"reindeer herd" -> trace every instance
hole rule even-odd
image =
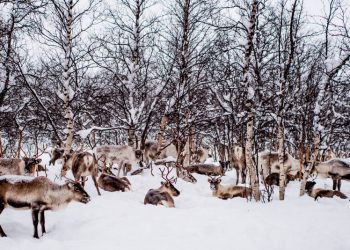
[[[210,154],[208,148],[200,148],[194,152],[193,157],[195,164],[183,164],[179,166],[177,160],[178,154],[176,146],[172,143],[166,143],[159,145],[154,141],[147,141],[144,150],[138,150],[126,145],[107,145],[96,147],[92,152],[74,151],[64,155],[64,150],[60,148],[52,149],[50,153],[51,157],[49,165],[54,165],[60,158],[62,162],[61,176],[67,179],[66,184],[58,185],[45,176],[34,177],[40,167],[41,159],[37,156],[33,158],[25,157],[21,159],[0,159],[0,215],[7,206],[18,209],[31,209],[34,229],[34,237],[39,239],[38,230],[39,221],[41,226],[42,234],[46,233],[45,228],[45,218],[44,211],[49,210],[55,210],[67,206],[72,200],[86,204],[90,201],[90,197],[84,189],[84,184],[87,177],[91,176],[98,194],[101,195],[100,189],[110,192],[120,191],[124,192],[131,191],[131,184],[126,176],[138,174],[146,169],[150,169],[153,176],[152,168],[160,164],[166,166],[159,169],[163,180],[159,188],[149,190],[145,195],[144,204],[161,205],[168,207],[175,207],[174,197],[179,196],[180,192],[175,186],[178,177],[192,183],[198,182],[193,174],[205,175],[209,177],[208,181],[213,196],[224,200],[238,197],[250,199],[252,191],[246,184],[246,169],[244,149],[238,146],[232,147],[230,157],[226,158],[219,151],[220,165],[204,163]],[[333,178],[333,190],[314,188],[316,181],[310,181],[306,182],[306,192],[316,200],[321,197],[330,197],[337,196],[343,199],[348,197],[340,191],[342,180],[350,180],[350,165],[340,159],[333,159],[326,162],[321,162],[314,167],[311,172],[324,178]],[[259,152],[257,159],[257,166],[260,178],[264,184],[270,186],[279,185],[279,175],[280,169],[277,152]],[[287,170],[287,181],[293,181],[302,175],[300,171],[300,162],[286,152],[283,165]],[[226,185],[221,185],[221,179],[229,169],[236,169],[236,184]],[[75,180],[65,177],[70,170]],[[0,236],[5,237],[5,233],[0,225]],[[172,173],[176,171],[176,178]],[[238,184],[240,178],[242,185]],[[112,170],[118,170],[116,174]]]

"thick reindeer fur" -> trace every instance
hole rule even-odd
[[[209,155],[209,148],[207,147],[200,147],[195,151],[194,156],[194,158],[196,163],[203,164],[205,162]]]
[[[85,191],[79,183],[74,183],[70,182],[63,185],[59,185],[52,182],[47,178],[42,176],[36,178],[12,176],[7,175],[0,177],[0,215],[5,207],[10,207],[18,209],[31,209],[32,213],[34,228],[34,237],[39,239],[37,227],[39,220],[39,214],[40,216],[40,221],[43,234],[46,233],[44,211],[47,210],[55,210],[66,207],[72,200],[84,203],[90,202],[90,197]],[[6,235],[0,225],[0,236],[5,237]]]
[[[239,182],[239,176],[241,176],[241,183],[244,184],[246,179],[246,162],[245,157],[244,148],[238,146],[234,146],[229,150],[231,151],[230,156],[230,161],[232,165],[232,166],[236,171],[236,175],[237,177],[236,182],[236,186]]]
[[[180,195],[180,191],[179,191],[168,181],[164,182],[161,182],[161,187],[157,189],[150,189],[147,193],[144,200],[144,204],[159,205],[163,205],[167,207],[175,207],[174,202],[172,196],[178,196]]]
[[[38,165],[41,161],[41,159],[23,157],[23,159],[0,159],[0,176],[3,175],[25,175],[34,176],[34,175],[38,168]]]
[[[307,181],[305,189],[310,197],[312,197],[316,200],[315,201],[319,198],[323,198],[324,197],[328,198],[332,198],[335,196],[337,196],[341,198],[342,199],[346,199],[348,198],[346,195],[339,191],[330,190],[318,188],[315,189],[314,186],[317,183],[313,181]]]
[[[63,159],[64,153],[64,149],[62,148],[52,148],[50,152],[50,156],[49,167],[52,163],[52,165],[55,165],[56,160],[61,159]],[[70,151],[70,154],[73,154],[74,152],[74,151],[72,148]]]
[[[231,198],[239,197],[243,198],[247,198],[251,197],[252,192],[251,188],[243,187],[244,186],[228,185],[221,185],[221,180],[220,178],[214,179],[216,178],[211,178],[207,180],[210,184],[210,188],[213,190],[213,196],[225,200]]]
[[[145,147],[144,152],[145,159],[147,166],[151,161],[155,161],[157,159],[162,159],[166,158],[170,156],[176,159],[178,154],[176,147],[174,144],[166,141],[161,145],[159,155],[157,155],[158,151],[158,145],[157,141],[149,140],[148,139],[145,143]]]
[[[281,166],[279,166],[278,154],[277,152],[273,152],[263,151],[265,152],[260,152],[258,155],[258,168],[261,175],[264,179],[270,174],[273,173],[279,173],[280,171]],[[289,154],[287,152],[284,157],[284,166],[285,166],[287,170],[287,174],[291,175],[292,176],[296,176],[300,170],[300,161],[294,158]]]
[[[332,160],[324,162],[318,164],[313,168],[312,173],[317,173],[319,177],[324,178],[331,177],[333,180],[333,189],[334,191],[337,187],[339,192],[340,191],[341,185],[341,181],[342,179],[346,180],[350,180],[350,165],[343,161],[339,159],[332,159]]]
[[[128,179],[125,177],[120,178],[106,173],[102,173],[99,177],[98,180],[98,184],[100,188],[106,191],[112,192],[119,191],[126,192],[124,191],[129,191],[131,190],[130,185],[131,185]]]
[[[142,150],[136,150],[131,147],[127,145],[104,145],[100,146],[94,148],[94,153],[96,157],[98,165],[101,167],[111,166],[114,164],[118,165],[119,170],[118,171],[118,177],[122,168],[124,176],[132,170],[132,166],[136,164],[142,160]]]
[[[224,170],[222,166],[217,166],[213,164],[194,164],[186,167],[184,168],[187,170],[191,173],[195,173],[203,175],[212,176],[221,176],[225,174]]]
[[[84,186],[85,179],[84,177],[88,176],[92,176],[93,181],[97,190],[98,194],[101,195],[99,189],[97,181],[98,169],[94,156],[90,153],[86,152],[77,152],[79,153],[74,153],[71,155],[69,154],[64,157],[64,163],[61,172],[61,176],[65,176],[67,171],[71,169],[74,177],[76,181],[79,181],[81,177],[83,186]]]

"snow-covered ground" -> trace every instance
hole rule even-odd
[[[176,208],[168,208],[143,204],[144,197],[149,188],[158,188],[161,178],[157,175],[153,177],[147,172],[142,176],[129,176],[133,191],[124,193],[120,192],[109,193],[102,190],[102,196],[98,196],[90,177],[86,189],[93,199],[88,204],[72,203],[65,209],[55,212],[46,211],[46,226],[47,234],[43,236],[39,240],[32,238],[33,230],[30,210],[5,209],[0,216],[0,223],[9,237],[0,239],[0,250],[21,249],[49,250],[58,249],[104,249],[167,250],[174,249],[178,250],[211,249],[229,250],[236,249],[307,249],[346,250],[350,249],[350,203],[348,199],[344,200],[337,198],[331,199],[323,198],[316,202],[308,196],[299,197],[299,182],[289,182],[286,193],[286,200],[282,202],[277,199],[278,189],[276,188],[273,202],[264,204],[252,202],[248,202],[244,199],[238,198],[225,201],[212,197],[208,182],[207,177],[196,175],[197,185],[178,180],[176,186],[181,192],[180,196],[174,198]],[[235,183],[235,175],[231,170],[223,179],[223,184]],[[56,163],[56,167],[49,167],[49,178],[54,179],[55,174],[59,173],[60,165]],[[317,180],[317,186],[331,188],[331,180]],[[343,182],[342,191],[350,197],[350,183]],[[44,162],[48,162],[48,156],[44,156]]]

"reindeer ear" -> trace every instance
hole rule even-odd
[[[26,162],[30,159],[27,157],[22,157],[22,160]]]
[[[212,179],[208,178],[208,182],[212,181],[210,180]]]
[[[161,185],[164,185],[166,183],[162,181],[161,180]]]
[[[36,159],[36,163],[40,163],[42,160],[43,159]]]
[[[216,180],[219,182],[217,183],[221,183],[221,179]]]

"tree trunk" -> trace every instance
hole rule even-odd
[[[168,123],[169,119],[167,115],[164,115],[161,120],[160,127],[157,137],[157,153],[160,152],[163,143],[164,137],[164,135],[165,129]]]
[[[283,124],[282,117],[279,117],[278,128],[278,159],[280,170],[279,192],[279,198],[280,200],[284,200],[285,195],[286,177],[286,171],[284,163],[284,128]]]
[[[71,150],[72,146],[74,131],[73,113],[72,112],[70,102],[72,98],[72,90],[70,86],[71,82],[72,65],[71,61],[72,45],[72,32],[73,6],[73,0],[69,0],[68,12],[66,18],[66,25],[67,29],[65,35],[65,40],[64,45],[65,55],[63,65],[64,70],[63,75],[63,79],[64,79],[63,83],[64,87],[63,93],[64,97],[63,101],[64,101],[65,118],[67,122],[67,126],[64,132],[66,137],[65,143],[64,154],[68,154]]]
[[[254,95],[254,89],[249,85],[248,78],[249,68],[251,59],[251,55],[253,47],[253,40],[255,31],[256,19],[258,8],[258,0],[252,0],[252,8],[250,17],[248,30],[247,41],[244,58],[243,77],[242,84],[245,89],[246,93],[246,109],[248,118],[247,127],[246,152],[246,163],[250,179],[252,190],[253,196],[256,201],[260,201],[260,194],[259,185],[256,168],[253,159],[253,152],[254,126],[254,102],[255,104]]]
[[[136,138],[136,129],[134,125],[133,124],[129,126],[128,131],[128,145],[135,149],[137,147]]]

